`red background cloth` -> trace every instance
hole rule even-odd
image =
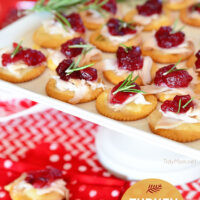
[[[70,190],[70,200],[86,200],[90,199],[99,200],[118,200],[131,183],[114,177],[101,166],[97,159],[94,142],[94,137],[97,132],[98,126],[94,124],[50,108],[47,111],[15,119],[5,123],[0,123],[0,196],[0,200],[9,200],[8,194],[4,191],[3,187],[18,176],[23,172],[33,169],[41,169],[48,165],[54,166],[65,171],[65,179],[68,183],[67,186]],[[13,21],[16,17],[15,0],[0,0],[0,27]],[[182,185],[177,187],[185,198],[189,200],[200,200],[200,179],[193,182]],[[8,115],[12,114],[13,107],[15,113],[36,104],[27,100],[18,101],[0,102],[0,108]]]

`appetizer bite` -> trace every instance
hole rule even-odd
[[[140,44],[141,40],[141,27],[136,26],[132,23],[128,23],[122,20],[114,18],[111,18],[102,28],[92,33],[90,37],[90,43],[91,43],[101,50],[105,52],[109,52],[112,53],[116,52],[121,43],[125,44],[127,46],[137,46]]]
[[[46,59],[45,55],[41,52],[30,48],[25,48],[21,46],[22,41],[19,43],[13,43],[13,46],[11,47],[4,48],[0,49],[0,79],[14,83],[19,83],[29,81],[36,78],[41,75],[44,71],[46,67]]]
[[[159,101],[163,102],[166,100],[171,100],[177,95],[184,95],[189,94],[192,96],[198,96],[199,90],[199,82],[197,78],[197,76],[193,70],[193,69],[188,70],[184,68],[180,68],[177,62],[176,64],[172,64],[161,68],[157,71],[155,76],[154,83],[151,85],[144,86],[142,87],[143,91],[154,94],[157,94]]]
[[[154,34],[154,32],[147,38],[143,42],[141,47],[143,55],[152,57],[152,58],[155,62],[162,63],[175,63],[179,61],[180,59],[183,61],[189,58],[194,52],[194,45],[192,41],[188,40],[183,32],[179,29],[180,30],[175,30],[176,26],[176,22],[173,28],[172,28],[168,26],[162,27],[157,31]]]
[[[28,173],[23,173],[21,176],[11,183],[4,188],[9,192],[11,199],[14,200],[68,200],[69,198],[69,192],[65,185],[66,185],[65,181],[63,180],[63,176],[61,171],[57,169],[51,167],[47,167],[46,169],[27,172]]]
[[[46,91],[48,96],[52,97],[65,102],[73,104],[88,102],[93,100],[96,99],[99,94],[103,91],[104,85],[95,68],[92,68],[93,65],[94,67],[94,63],[82,66],[81,67],[80,62],[82,58],[82,53],[77,60],[76,62],[70,59],[66,59],[61,62],[56,69],[57,75],[58,76],[53,76],[48,82],[46,86]]]
[[[138,76],[136,83],[139,85],[145,85],[151,83],[153,78],[154,78],[157,67],[156,65],[149,56],[147,56],[143,57],[141,53],[140,47],[130,46],[129,47],[124,45],[125,44],[121,44],[121,45],[118,49],[116,55],[117,58],[113,58],[105,59],[104,62],[104,71],[103,73],[105,78],[110,82],[116,85],[117,84],[122,81],[127,77],[130,72],[133,72],[133,77]]]
[[[93,46],[89,44],[86,43],[83,38],[77,37],[79,38],[74,38],[70,40],[69,40],[63,44],[61,46],[58,50],[53,50],[49,49],[48,51],[49,53],[47,63],[48,61],[48,66],[51,70],[55,70],[59,64],[59,63],[65,59],[71,59],[76,60],[80,56],[83,51],[85,51],[85,52],[81,58],[80,65],[85,64],[87,64],[95,62],[95,63],[101,61],[102,59],[102,55],[101,51],[100,51]]]
[[[193,68],[195,72],[199,73],[200,71],[200,49],[196,54],[190,57],[187,62],[187,67],[192,68]]]
[[[117,5],[116,0],[90,0],[85,3],[85,4],[81,9],[81,10],[80,14],[83,20],[85,27],[89,29],[90,30],[96,30],[101,28],[103,24],[105,24],[111,15],[112,16],[116,15],[117,11]]]
[[[192,5],[195,1],[196,0],[165,0],[164,4],[166,7],[166,8],[174,11],[181,10],[188,7],[188,6]]]
[[[148,0],[142,5],[140,5],[136,6],[136,9],[134,9],[127,13],[127,14],[124,18],[124,20],[128,22],[132,22],[136,23],[136,24],[144,27],[143,31],[148,31],[157,30],[162,26],[169,26],[173,23],[173,19],[171,15],[170,11],[163,7],[162,2],[161,0]]]
[[[200,139],[200,102],[195,100],[189,95],[183,95],[181,96],[175,96],[173,100],[170,101],[168,100],[164,102],[159,110],[155,110],[149,117],[148,119],[150,128],[152,131],[154,133],[173,140],[180,142],[189,142],[194,141]]]
[[[157,100],[155,96],[150,94],[151,95],[146,95],[140,88],[140,86],[134,81],[136,81],[138,77],[135,77],[132,81],[133,74],[131,73],[125,80],[119,83],[113,88],[105,91],[99,95],[96,101],[96,108],[99,113],[105,116],[116,120],[125,121],[132,121],[144,118],[147,116],[156,108],[157,104]]]
[[[55,49],[61,47],[59,46],[68,40],[69,40],[75,37],[83,36],[85,32],[85,28],[83,24],[82,20],[79,14],[77,13],[72,13],[66,16],[57,12],[55,14],[51,19],[43,21],[41,26],[36,30],[33,36],[33,39],[35,43],[41,47],[47,48],[51,48]]]
[[[200,25],[200,3],[195,3],[197,4],[194,4],[182,10],[181,10],[180,14],[180,18],[182,21],[183,22],[187,24],[192,26],[196,26],[199,27]]]

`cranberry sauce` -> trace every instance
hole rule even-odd
[[[189,11],[191,12],[196,11],[200,13],[200,3],[197,3],[189,7]]]
[[[132,47],[126,47],[128,48],[119,47],[117,51],[117,57],[118,67],[119,69],[131,71],[138,70],[142,69],[143,65],[143,58],[141,54],[141,51],[139,47],[134,47],[134,46]]]
[[[6,53],[2,54],[2,64],[3,66],[7,66],[9,64],[14,63],[19,61],[23,61],[26,65],[31,66],[35,66],[40,64],[46,61],[46,57],[45,56],[42,52],[28,48],[26,49],[22,49],[24,48],[20,47],[19,50],[14,57],[12,57],[12,53]],[[13,43],[13,47],[14,49],[18,46],[17,45],[16,43]]]
[[[186,70],[177,70],[177,69],[173,64],[160,68],[156,73],[156,75],[154,81],[155,85],[160,86],[166,86],[170,88],[181,88],[188,87],[188,86],[192,80],[193,79]]]
[[[107,23],[108,30],[111,35],[116,36],[123,36],[129,34],[135,34],[137,32],[136,28],[134,24],[127,23],[121,20],[115,18],[111,18]]]
[[[116,14],[117,10],[117,5],[116,0],[107,0],[109,1],[102,6],[102,7],[104,10],[113,14]],[[90,1],[85,4],[88,5],[95,2],[95,0],[90,0]],[[103,2],[105,0],[99,0],[98,3],[99,4]]]
[[[148,0],[142,5],[138,5],[136,8],[139,14],[145,16],[150,16],[154,14],[161,14],[162,10],[162,1],[160,0]]]
[[[138,93],[130,92],[119,92],[115,94],[112,94],[122,85],[123,81],[119,83],[111,90],[110,99],[110,103],[113,104],[123,104],[128,98],[133,96],[137,94]],[[131,89],[135,89],[140,90],[140,86],[139,86],[135,83],[133,83],[133,87],[129,88]]]
[[[157,41],[158,46],[162,48],[170,48],[175,47],[183,43],[185,39],[185,35],[184,33],[180,31],[173,33],[173,32],[172,28],[168,26],[163,26],[165,27],[162,27],[156,32],[155,37]]]
[[[194,104],[192,100],[191,102],[191,98],[190,95],[186,95],[180,96],[176,95],[172,101],[168,100],[165,101],[161,106],[161,110],[164,112],[171,111],[169,112],[180,113],[186,113],[190,108],[194,108]]]
[[[70,40],[69,40],[63,44],[61,46],[61,52],[68,58],[72,58],[77,56],[81,54],[83,49],[84,48],[70,48],[69,46],[75,45],[86,44],[84,40],[82,38],[78,37],[79,38],[74,38]]]
[[[195,54],[197,55],[195,55],[197,59],[195,63],[196,69],[200,69],[200,50]]]
[[[70,78],[75,79],[83,79],[87,81],[93,81],[97,80],[97,70],[94,68],[89,67],[82,70],[76,71],[71,73],[70,75],[66,74],[66,71],[70,66],[73,62],[71,59],[66,59],[64,60],[60,63],[56,69],[57,74],[61,77],[59,78],[65,81],[68,81]]]
[[[85,33],[85,28],[82,20],[79,14],[77,13],[71,13],[71,14],[66,16],[66,18],[69,22],[71,25],[72,29],[76,32],[81,33]]]
[[[61,171],[57,169],[52,167],[48,167],[48,168],[41,170],[34,171],[28,172],[26,177],[25,180],[28,183],[32,185],[36,188],[45,188],[51,185],[51,183],[58,179],[61,179],[62,177],[62,173]]]

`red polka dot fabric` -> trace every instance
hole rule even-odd
[[[46,111],[33,114],[15,119],[1,124],[0,127],[0,183],[0,200],[10,200],[8,193],[5,193],[4,186],[12,181],[25,171],[44,168],[49,165],[55,167],[64,171],[64,176],[70,191],[70,200],[86,200],[90,199],[99,200],[119,200],[121,196],[131,184],[135,183],[135,181],[131,182],[119,179],[113,176],[101,166],[96,155],[94,141],[95,134],[98,134],[98,127],[97,125],[59,111],[52,109],[47,109]],[[185,199],[189,199],[196,200],[200,199],[200,180],[193,181],[195,182],[182,185],[177,187],[183,195]],[[15,102],[15,105],[20,105],[19,102],[27,102],[28,105],[34,105],[34,102],[30,103],[29,100],[19,99],[16,101],[10,101],[9,104]],[[4,109],[4,104],[1,104],[1,109]]]

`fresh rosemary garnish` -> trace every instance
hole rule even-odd
[[[179,101],[178,109],[177,113],[180,113],[181,108],[181,104],[182,100],[180,98]]]
[[[83,54],[85,55],[86,54],[94,48],[95,47],[89,44],[78,44],[76,45],[70,45],[69,48],[83,48]]]
[[[65,72],[68,76],[69,75],[74,72],[77,71],[85,69],[94,65],[94,63],[93,63],[79,67],[78,66],[82,58],[82,53],[78,58],[77,62],[75,62],[73,61],[71,65],[69,67]]]
[[[60,12],[64,8],[72,6],[79,3],[83,3],[87,0],[51,0],[47,1],[43,0],[39,0],[35,5],[32,10],[33,11],[44,11],[52,13],[55,17],[58,22],[61,23],[61,24],[66,31],[67,31],[66,27],[65,27],[66,25],[71,28],[71,24],[69,22]]]
[[[100,35],[98,35],[96,39],[97,41],[101,41],[105,40],[104,36]]]
[[[137,79],[139,76],[137,76],[132,80],[133,73],[130,73],[128,76],[123,82],[117,90],[113,92],[113,95],[117,94],[119,92],[127,92],[140,93],[144,93],[146,92],[137,89],[133,89],[133,87],[137,85],[134,84]]]
[[[187,70],[186,68],[175,69],[177,66],[181,61],[181,58],[171,69],[164,73],[162,74],[165,76],[172,72],[178,71]]]
[[[131,23],[133,22],[126,22],[122,20],[119,20],[120,24],[119,29],[120,30],[123,28],[131,28],[129,29],[134,30],[137,28]]]
[[[120,46],[124,48],[124,49],[127,54],[129,50],[132,50],[132,46],[127,46],[124,44],[120,44]]]
[[[182,108],[186,108],[194,99],[195,98],[191,98],[186,104],[182,106]]]
[[[82,11],[89,10],[95,10],[99,12],[102,16],[104,16],[102,12],[108,12],[101,7],[103,6],[110,0],[103,0],[101,3],[101,0],[95,0],[94,2],[87,5],[81,8]]]
[[[17,46],[14,50],[12,54],[11,53],[11,58],[14,58],[17,53],[19,53],[19,52],[22,48],[21,49],[21,45],[23,41],[20,41]]]
[[[75,5],[78,4],[86,2],[86,0],[51,0],[47,1],[43,0],[38,0],[36,4],[35,5],[32,10],[35,11],[59,11],[63,9],[64,8],[70,7]]]
[[[172,28],[171,34],[172,33],[174,33],[182,31],[185,27],[184,24],[181,28],[177,29],[178,21],[180,20],[176,19]]]

